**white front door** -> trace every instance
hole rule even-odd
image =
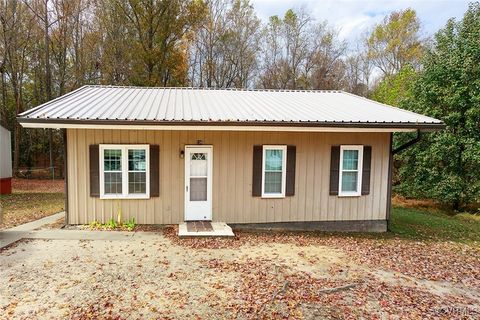
[[[200,220],[212,220],[212,178],[213,156],[213,150],[212,146],[206,146],[201,145],[197,146],[185,146],[185,221]]]

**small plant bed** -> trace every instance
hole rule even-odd
[[[98,221],[94,221],[85,227],[91,230],[119,231],[134,231],[136,228],[135,218],[132,218],[126,221],[116,221],[116,220],[112,218],[105,223],[101,223]]]

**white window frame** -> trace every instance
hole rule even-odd
[[[341,197],[346,197],[361,196],[362,177],[363,171],[363,145],[340,145],[340,155],[339,186],[339,190],[338,195]],[[345,170],[347,171],[354,172],[356,171],[358,175],[357,182],[357,191],[354,192],[350,191],[342,191],[342,185],[343,171],[344,173],[343,166],[343,157],[344,151],[348,150],[358,150],[358,165],[357,170]]]
[[[262,198],[285,198],[286,182],[286,174],[287,152],[287,145],[263,145],[262,162]],[[269,150],[282,150],[283,154],[282,161],[282,180],[281,193],[265,193],[265,173],[266,151]]]
[[[99,144],[100,180],[100,199],[146,199],[150,198],[150,167],[149,152],[150,146],[147,144],[134,144],[130,145],[116,144]],[[104,150],[108,149],[120,149],[122,153],[121,155],[122,181],[122,194],[105,194],[104,177]],[[130,194],[128,191],[128,150],[145,150],[146,160],[146,193],[140,194]]]

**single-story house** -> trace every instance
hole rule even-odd
[[[386,231],[389,218],[392,162],[392,132],[440,130],[445,125],[439,120],[379,103],[341,91],[248,90],[224,89],[122,87],[107,86],[85,86],[19,115],[18,121],[26,128],[56,128],[64,130],[67,176],[67,224],[86,224],[95,220],[104,222],[122,212],[124,219],[135,218],[138,224],[174,224],[186,221],[208,220],[243,226],[335,230],[359,230]]]

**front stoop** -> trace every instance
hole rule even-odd
[[[223,222],[211,222],[212,230],[204,230],[193,228],[187,228],[187,223],[190,222],[179,223],[178,236],[181,237],[207,237],[205,236],[212,237],[233,237],[234,235],[232,228]]]

